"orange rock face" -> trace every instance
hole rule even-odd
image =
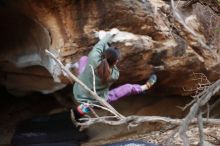
[[[53,60],[46,55],[44,50],[48,49],[55,53],[64,64],[77,61],[80,56],[88,54],[89,50],[98,41],[93,32],[103,30],[107,31],[115,27],[120,30],[120,37],[115,40],[113,44],[121,49],[121,58],[118,65],[121,72],[121,76],[117,84],[121,84],[127,82],[136,83],[144,81],[153,72],[157,72],[159,80],[155,89],[157,93],[166,94],[182,94],[182,87],[193,87],[192,73],[197,72],[204,73],[212,81],[218,79],[220,71],[218,67],[219,63],[220,37],[220,33],[216,31],[216,27],[220,27],[220,20],[213,10],[198,3],[194,3],[191,7],[184,9],[177,7],[182,20],[189,30],[175,18],[170,9],[169,3],[162,1],[144,1],[123,0],[119,1],[111,0],[106,1],[100,0],[95,1],[77,0],[47,0],[31,1],[22,0],[18,2],[14,1],[1,1],[0,6],[0,15],[2,19],[0,26],[0,40],[1,44],[0,57],[0,84],[10,89],[29,91],[52,92],[63,87],[69,83]],[[35,78],[32,76],[36,74],[41,74]],[[19,80],[19,85],[15,82]],[[46,84],[49,86],[41,86]],[[24,83],[29,81],[29,84]]]

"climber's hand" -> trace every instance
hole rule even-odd
[[[106,36],[107,32],[102,30],[101,31],[100,30],[98,34],[99,40],[100,40],[104,38]]]
[[[110,34],[113,36],[119,33],[119,30],[116,28],[114,28],[110,30]]]

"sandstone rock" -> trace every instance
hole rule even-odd
[[[154,89],[159,94],[175,94],[179,95],[183,93],[182,87],[193,87],[192,72],[200,72],[206,74],[211,81],[217,80],[220,72],[219,67],[220,34],[214,30],[220,26],[220,19],[210,7],[195,3],[191,6],[184,9],[180,8],[180,4],[176,8],[181,18],[192,31],[187,30],[186,27],[174,18],[171,12],[169,1],[155,0],[143,1],[123,0],[119,1],[111,0],[106,1],[102,0],[96,1],[74,0],[51,0],[29,1],[23,0],[19,1],[2,1],[0,4],[0,13],[2,20],[0,27],[1,32],[0,39],[1,43],[0,70],[1,76],[0,83],[10,89],[21,89],[25,91],[31,91],[52,92],[63,87],[69,83],[53,60],[52,60],[45,55],[44,50],[48,49],[54,52],[57,56],[64,64],[77,61],[80,56],[87,54],[92,47],[98,40],[95,36],[95,31],[103,30],[107,31],[114,27],[118,28],[120,32],[114,41],[114,45],[121,48],[122,56],[119,65],[121,76],[117,84],[121,84],[127,82],[136,83],[144,81],[154,70],[158,74],[159,80],[157,85]],[[157,66],[163,70],[156,70]],[[197,40],[201,40],[204,44],[203,45]],[[37,72],[34,68],[38,66]],[[47,87],[41,85],[49,84]],[[32,77],[37,75],[37,79]],[[19,85],[15,83],[19,80]],[[29,85],[24,83],[29,81]]]

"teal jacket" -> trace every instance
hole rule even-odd
[[[88,62],[83,73],[79,76],[79,79],[92,90],[93,90],[93,79],[92,70],[90,66],[91,65],[93,66],[95,74],[95,84],[96,92],[98,95],[106,100],[107,100],[107,95],[110,87],[119,77],[119,72],[116,66],[115,65],[112,69],[111,76],[108,82],[105,84],[102,83],[96,72],[96,70],[101,61],[101,56],[102,52],[109,48],[108,44],[107,44],[111,39],[112,35],[108,34],[106,36],[95,45],[91,51],[88,56]],[[74,96],[77,101],[80,102],[90,102],[97,103],[97,101],[85,90],[77,83],[75,83],[73,89]]]

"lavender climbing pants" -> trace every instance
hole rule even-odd
[[[86,56],[82,56],[79,60],[78,62],[79,66],[77,73],[78,71],[78,76],[84,71],[88,61],[88,57]]]
[[[138,94],[142,92],[141,86],[138,84],[125,84],[123,85],[113,89],[108,92],[108,97],[107,102],[110,102],[115,101],[123,97],[135,94]],[[79,62],[78,75],[79,75],[83,72],[85,68],[88,61],[88,57],[87,56],[83,56],[79,59],[78,64]]]
[[[138,84],[125,84],[123,85],[113,89],[108,92],[108,97],[107,102],[109,102],[109,103],[113,101],[115,101],[121,98],[122,97],[128,96],[130,95],[137,94],[142,92],[141,86]]]

